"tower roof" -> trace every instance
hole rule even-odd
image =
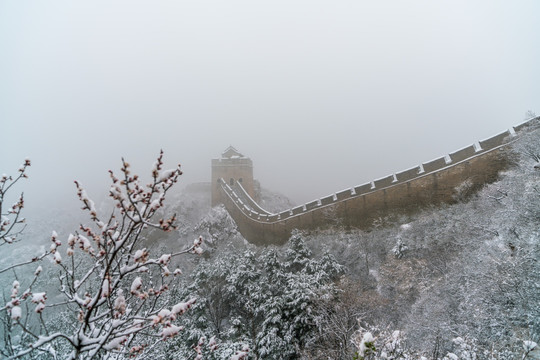
[[[238,152],[233,146],[229,146],[223,153],[222,151],[222,158],[244,158],[244,155]]]

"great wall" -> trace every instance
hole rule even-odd
[[[539,116],[494,136],[418,166],[360,185],[356,186],[278,213],[271,213],[265,210],[254,200],[256,193],[251,160],[230,147],[222,154],[222,158],[212,160],[212,206],[222,203],[235,221],[241,234],[250,242],[258,245],[281,244],[287,241],[293,229],[307,230],[338,225],[347,228],[369,229],[376,220],[392,214],[411,214],[427,206],[443,203],[452,203],[476,191],[484,185],[495,181],[500,171],[507,169],[511,163],[511,153],[507,146],[529,129],[538,126]]]

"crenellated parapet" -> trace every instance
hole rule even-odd
[[[402,171],[314,200],[302,205],[276,213],[271,213],[261,208],[240,183],[229,183],[223,177],[217,181],[219,197],[237,224],[239,230],[248,241],[260,245],[285,243],[293,229],[314,229],[338,224],[349,227],[369,228],[375,219],[394,212],[400,213],[412,213],[428,205],[455,202],[460,195],[460,185],[467,181],[467,191],[475,191],[485,184],[496,180],[500,171],[509,167],[510,163],[507,145],[517,139],[520,133],[537,126],[540,121],[540,116],[506,131],[436,159],[421,164],[415,167]]]
[[[253,176],[253,165],[252,160],[239,153],[234,147],[230,146],[221,154],[221,157],[217,159],[212,159],[211,176],[211,181],[212,191],[211,198],[212,206],[216,205],[222,202],[218,181],[223,178],[230,186],[234,186],[236,184],[241,184],[246,191],[251,197],[255,197],[255,182]]]

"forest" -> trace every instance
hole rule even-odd
[[[466,181],[459,188],[454,203],[426,208],[414,214],[389,214],[376,220],[370,230],[348,229],[337,222],[333,227],[306,232],[295,231],[285,246],[256,247],[244,240],[223,206],[210,207],[209,193],[189,186],[177,191],[182,172],[181,168],[164,169],[162,151],[152,166],[148,177],[133,174],[129,163],[122,158],[120,172],[110,172],[109,199],[95,203],[78,181],[75,190],[83,209],[76,215],[55,217],[64,221],[45,221],[25,226],[23,184],[31,179],[31,161],[27,158],[14,176],[3,175],[0,181],[0,246],[3,254],[0,260],[1,301],[0,306],[0,354],[7,359],[442,359],[516,359],[539,358],[540,324],[540,170],[540,131],[537,118],[526,132],[506,147],[513,166],[500,174],[498,180],[471,194]],[[270,210],[287,208],[291,203],[284,196],[262,189],[262,205]]]

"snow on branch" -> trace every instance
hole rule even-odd
[[[19,236],[23,233],[24,227],[25,219],[21,217],[21,213],[24,206],[24,197],[22,193],[21,194],[16,202],[10,206],[6,211],[4,205],[8,191],[21,179],[28,178],[27,169],[31,164],[30,159],[25,159],[25,162],[18,168],[18,175],[14,177],[3,174],[0,178],[0,246],[13,243],[19,240]]]
[[[151,182],[143,186],[139,176],[131,174],[129,163],[122,158],[121,176],[117,177],[113,171],[108,171],[112,182],[109,193],[115,208],[105,216],[97,210],[94,202],[79,182],[75,181],[78,197],[82,204],[82,210],[89,214],[90,224],[81,224],[78,230],[68,235],[64,251],[58,233],[52,232],[50,249],[41,257],[20,263],[27,264],[49,255],[60,273],[59,279],[62,299],[55,298],[56,303],[50,303],[46,292],[33,291],[34,281],[24,292],[17,281],[13,283],[10,300],[0,311],[5,311],[10,316],[12,339],[17,333],[29,335],[17,337],[19,343],[13,344],[5,354],[8,359],[22,358],[32,352],[47,351],[56,347],[58,340],[70,346],[69,358],[75,359],[99,356],[109,352],[121,353],[127,356],[139,354],[153,347],[140,339],[161,342],[176,336],[184,329],[179,319],[196,301],[192,298],[168,308],[161,297],[171,288],[174,277],[181,274],[181,269],[176,269],[172,273],[168,268],[172,258],[186,253],[202,254],[202,238],[198,238],[188,247],[171,253],[154,255],[142,245],[149,227],[169,232],[176,229],[176,216],[158,217],[158,210],[163,208],[167,193],[182,174],[179,164],[175,169],[163,170],[163,151],[161,151],[151,171]],[[66,330],[49,335],[49,330],[41,315],[51,308],[74,312],[73,322],[63,326]],[[20,204],[12,207],[2,219],[2,243],[7,243],[8,226],[14,221],[7,216],[13,213],[16,221],[22,205],[22,196]],[[16,181],[23,176],[28,162],[22,169],[21,175],[15,179],[5,176],[0,184],[1,196]],[[27,328],[32,313],[40,318],[39,327]],[[25,303],[33,305],[35,311],[27,313]],[[35,272],[36,279],[43,270],[40,266]]]

